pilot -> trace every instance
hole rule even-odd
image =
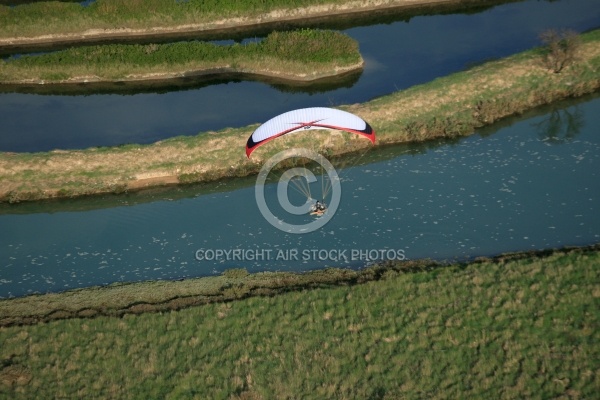
[[[322,212],[326,210],[326,208],[325,204],[317,200],[314,206],[314,210],[318,212]]]

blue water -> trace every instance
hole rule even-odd
[[[496,6],[480,13],[421,16],[402,21],[350,28],[343,31],[357,40],[366,63],[363,73],[358,77],[334,87],[298,88],[247,81],[217,81],[197,87],[171,87],[135,94],[48,95],[0,92],[0,151],[43,151],[58,148],[81,148],[129,143],[147,143],[179,135],[186,135],[261,122],[290,109],[314,106],[331,106],[361,102],[443,76],[489,59],[500,58],[539,45],[538,34],[547,28],[567,28],[582,31],[600,27],[600,0],[575,0],[545,1],[532,0]]]
[[[459,260],[505,252],[590,244],[600,242],[600,98],[596,97],[544,109],[541,114],[503,121],[470,137],[429,147],[405,146],[375,149],[357,157],[357,161],[372,159],[378,161],[339,170],[342,181],[342,199],[338,211],[324,227],[310,234],[294,235],[281,232],[265,221],[256,205],[253,185],[228,192],[204,194],[200,185],[195,196],[172,201],[166,192],[154,202],[85,211],[44,212],[45,204],[40,204],[37,213],[0,215],[0,298],[127,281],[180,278],[215,274],[232,267],[244,267],[251,271],[276,270],[300,271],[328,266],[364,266],[381,249],[385,258],[401,256],[410,259],[426,258]],[[203,255],[236,249],[255,260],[234,260],[225,256],[209,261],[195,259],[198,251]],[[276,185],[267,186],[266,197],[273,200]],[[298,216],[308,221],[313,217]]]

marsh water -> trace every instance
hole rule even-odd
[[[191,186],[169,191],[85,200],[2,208],[0,239],[3,249],[0,271],[0,296],[4,297],[127,281],[158,279],[175,279],[219,273],[229,268],[242,267],[254,272],[268,270],[300,271],[328,266],[361,266],[380,258],[462,260],[505,252],[591,244],[600,240],[600,98],[596,96],[539,110],[534,114],[504,121],[461,140],[371,150],[357,156],[357,164],[339,170],[342,192],[340,207],[330,221],[319,230],[306,234],[287,234],[271,226],[262,216],[256,203],[253,179],[222,183],[222,187]],[[265,191],[274,196],[276,184],[270,184]],[[219,253],[238,249],[238,257]],[[296,216],[309,222],[313,216]]]
[[[177,135],[194,135],[201,132],[262,122],[280,113],[296,108],[358,103],[443,76],[495,58],[500,58],[539,45],[538,35],[547,28],[570,29],[580,32],[600,27],[600,0],[568,0],[552,1],[530,0],[504,4],[482,9],[471,9],[469,13],[435,14],[409,17],[404,13],[388,15],[375,20],[354,21],[354,27],[341,24],[342,31],[358,41],[365,64],[364,72],[337,81],[309,86],[293,86],[235,79],[223,79],[196,82],[192,79],[166,86],[158,82],[141,88],[118,84],[99,89],[100,93],[89,92],[86,86],[70,86],[65,95],[53,95],[47,85],[37,85],[24,90],[32,93],[0,92],[0,151],[33,151],[152,142]]]
[[[301,271],[329,266],[360,267],[382,258],[461,260],[507,252],[589,244],[600,242],[600,96],[590,96],[538,109],[522,116],[503,120],[466,138],[415,145],[375,148],[354,155],[336,165],[341,178],[342,197],[338,211],[324,227],[308,234],[292,235],[273,228],[262,216],[255,200],[254,178],[113,196],[0,206],[0,298],[121,282],[194,277],[214,274],[239,266],[254,272],[269,270]],[[433,78],[490,58],[499,57],[531,46],[539,29],[562,21],[585,30],[596,25],[599,17],[588,1],[528,2],[504,4],[472,15],[437,15],[347,29],[360,43],[368,67],[350,86],[311,93],[283,90],[257,82],[228,82],[162,93],[63,95],[9,93],[0,94],[1,141],[16,146],[13,150],[96,145],[157,140],[162,134],[191,133],[205,129],[209,120],[213,129],[261,121],[282,110],[309,105],[358,102]],[[387,42],[377,39],[386,32],[411,39]],[[483,46],[480,40],[487,32],[495,45]],[[266,196],[274,196],[276,184],[266,186]],[[310,215],[294,216],[296,222],[310,221]],[[498,18],[508,27],[499,30]]]

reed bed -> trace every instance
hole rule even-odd
[[[15,399],[36,398],[209,398],[214,399],[313,398],[471,398],[498,397],[521,398],[594,398],[600,385],[600,350],[598,273],[600,253],[596,252],[559,252],[541,257],[513,257],[404,273],[391,269],[376,282],[289,292],[272,297],[253,297],[233,302],[209,304],[177,311],[85,319],[69,319],[34,325],[0,328],[0,397]]]
[[[367,10],[374,7],[402,6],[407,0],[366,0],[358,1],[336,0],[247,0],[243,1],[229,0],[97,0],[87,7],[71,2],[55,2],[47,1],[21,5],[13,8],[0,5],[0,39],[30,39],[34,41],[45,40],[73,35],[101,36],[115,32],[138,32],[175,31],[179,30],[190,31],[227,26],[237,26],[293,18],[320,16],[327,13],[351,10]],[[473,0],[462,0],[457,2],[473,4]],[[456,3],[456,0],[451,0],[447,3]]]
[[[17,58],[0,61],[0,84],[14,84],[35,82],[48,84],[96,81],[120,81],[182,77],[191,75],[216,73],[223,71],[285,77],[290,79],[311,80],[337,74],[341,71],[360,69],[363,62],[359,52],[357,42],[348,36],[335,31],[302,29],[288,32],[273,32],[261,41],[244,44],[222,45],[199,41],[189,41],[164,44],[131,45],[121,44],[99,45],[73,48],[40,55],[28,55]]]

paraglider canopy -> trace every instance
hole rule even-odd
[[[310,108],[298,109],[281,114],[269,120],[257,128],[249,138],[246,145],[246,154],[248,158],[255,149],[273,139],[291,133],[307,130],[320,129],[339,130],[357,134],[368,138],[373,143],[375,143],[375,133],[370,125],[360,117],[348,112],[331,108],[317,107]]]

